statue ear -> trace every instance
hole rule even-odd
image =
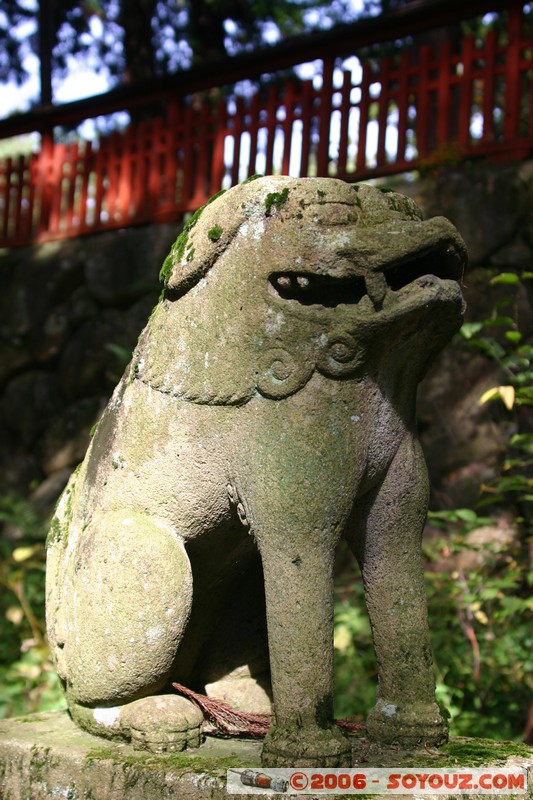
[[[186,224],[173,245],[160,272],[160,278],[166,289],[183,295],[204,276],[228,246],[244,220],[243,210],[232,196],[240,187],[235,187],[227,192],[222,190],[211,198],[207,204],[196,211]]]

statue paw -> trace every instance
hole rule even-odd
[[[351,745],[349,740],[335,727],[324,729],[316,727],[296,727],[292,728],[272,727],[265,740],[262,752],[262,765],[270,767],[341,767],[351,766]]]
[[[172,695],[161,695],[142,698],[123,707],[120,714],[120,724],[123,731],[130,736],[132,745],[136,749],[158,753],[183,751],[187,748],[194,748],[199,746],[202,740],[201,727],[203,715],[200,709],[190,701],[183,697]]]
[[[373,740],[385,744],[397,743],[407,748],[414,748],[421,745],[440,746],[448,740],[448,728],[445,718],[436,702],[424,703],[412,703],[407,707],[380,698],[367,717],[367,729],[369,737]]]

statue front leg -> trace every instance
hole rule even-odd
[[[343,424],[345,403],[332,403],[330,382],[317,380],[312,394],[299,393],[279,403],[261,400],[246,407],[239,430],[241,440],[253,442],[235,457],[236,492],[234,502],[241,505],[241,516],[249,525],[258,547],[263,565],[274,719],[263,749],[263,763],[267,766],[344,766],[350,765],[350,742],[333,723],[333,569],[336,547],[352,508],[359,467],[353,455],[354,442]]]
[[[447,725],[435,700],[435,683],[427,614],[426,594],[421,554],[421,539],[427,511],[428,489],[427,472],[423,454],[417,441],[409,435],[398,451],[380,488],[362,501],[358,510],[358,535],[352,543],[362,571],[368,612],[371,624],[378,666],[378,699],[368,718],[367,726],[370,737],[383,743],[398,742],[409,748],[422,743],[436,745],[447,741]]]
[[[270,662],[274,705],[274,720],[264,744],[262,758],[264,766],[350,766],[350,744],[333,722],[333,609],[331,531],[302,527],[293,520],[286,526],[282,523],[277,527],[260,525],[256,532],[264,570]],[[326,545],[317,541],[322,535]]]

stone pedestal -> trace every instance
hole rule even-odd
[[[55,798],[74,800],[227,800],[226,783],[227,769],[233,767],[259,767],[261,742],[209,738],[201,748],[177,754],[155,756],[134,750],[130,745],[97,738],[78,729],[66,712],[49,712],[0,722],[0,799],[5,800],[49,800]]]
[[[66,712],[50,712],[0,721],[0,799],[5,800],[49,800],[55,797],[76,800],[229,800],[226,785],[227,770],[233,768],[259,768],[261,743],[242,739],[221,739],[208,737],[202,748],[178,754],[157,756],[133,750],[129,745],[100,739],[83,732],[74,725]],[[438,751],[429,749],[408,753],[395,747],[383,748],[370,744],[362,737],[353,737],[353,765],[366,769],[376,767],[412,769],[416,772],[447,768],[514,767],[527,769],[529,790],[526,794],[507,795],[507,797],[533,799],[533,749],[516,743],[456,738]],[[443,800],[461,795],[416,795],[425,800]],[[400,796],[390,794],[366,796],[391,800]],[[469,794],[470,800],[478,797],[484,800],[489,796]],[[261,790],[254,790],[267,797],[272,796]]]

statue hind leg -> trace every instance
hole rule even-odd
[[[70,711],[75,721],[88,731],[108,737],[132,738],[137,746],[154,750],[182,749],[199,743],[199,726],[203,717],[187,700],[172,696],[154,696],[168,681],[176,652],[188,622],[192,599],[192,574],[183,543],[169,525],[149,516],[125,510],[94,517],[89,526],[80,533],[75,542],[55,541],[49,547],[49,585],[47,612],[52,650],[58,673],[64,683]]]

